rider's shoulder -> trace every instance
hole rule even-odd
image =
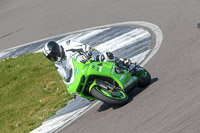
[[[84,45],[82,43],[77,41],[78,40],[69,40],[65,42],[67,43],[65,44],[73,46],[78,45]]]

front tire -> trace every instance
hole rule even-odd
[[[149,85],[150,85],[151,81],[151,76],[149,72],[145,69],[139,66],[136,67],[144,69],[142,70],[137,72],[133,75],[136,76],[138,79],[138,87],[145,87]]]
[[[124,92],[120,90],[118,90],[119,95],[118,96],[114,96],[105,91],[104,89],[98,86],[94,86],[91,90],[91,94],[95,97],[103,102],[104,102],[110,105],[115,105],[113,106],[119,105],[121,106],[126,104],[127,102],[128,104],[129,97],[128,99],[128,95]]]

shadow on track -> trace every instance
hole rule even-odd
[[[199,24],[198,22],[197,27],[200,31],[200,23]]]
[[[148,86],[143,88],[139,88],[137,87],[132,91],[128,94],[129,98],[129,102],[127,104],[133,100],[135,96],[136,96],[146,89],[147,88],[148,88]],[[123,106],[112,106],[106,103],[103,103],[97,111],[100,112],[105,111],[111,108],[113,109],[117,109]],[[152,78],[151,80],[151,84],[150,85],[159,80],[157,79],[159,78]]]

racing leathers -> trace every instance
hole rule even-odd
[[[67,41],[66,44],[59,44],[62,48],[64,52],[65,56],[64,57],[61,61],[56,61],[55,63],[55,67],[62,78],[65,84],[70,84],[74,82],[74,67],[72,62],[72,58],[76,59],[77,62],[81,62],[84,63],[88,60],[100,61],[100,62],[104,61],[105,62],[116,62],[117,64],[121,64],[125,66],[130,66],[130,61],[128,60],[120,59],[116,57],[114,57],[112,53],[108,52],[102,53],[100,53],[96,51],[92,51],[91,47],[89,45],[80,43],[78,42],[71,41]]]

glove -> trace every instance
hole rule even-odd
[[[86,51],[85,56],[89,58],[88,59],[92,56],[92,51],[90,50],[88,51]]]
[[[92,55],[92,52],[90,51],[86,51],[82,56],[83,61],[81,62],[84,63],[90,59]]]

